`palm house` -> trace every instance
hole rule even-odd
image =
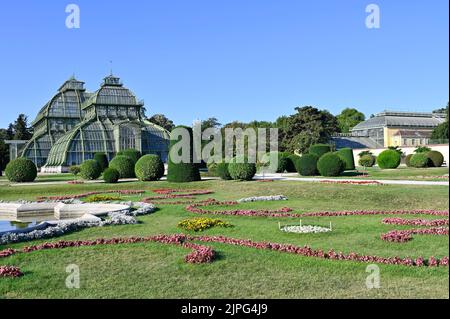
[[[34,135],[25,147],[22,154],[33,161],[44,172],[64,172],[72,165],[80,165],[84,160],[93,159],[95,153],[102,152],[107,154],[110,161],[118,151],[133,148],[144,154],[156,154],[166,163],[168,154],[169,133],[164,129],[146,120],[144,112],[144,102],[137,99],[130,90],[124,87],[119,78],[111,75],[104,78],[100,88],[94,93],[87,93],[82,82],[72,77],[61,86],[57,93],[41,110],[33,123]]]

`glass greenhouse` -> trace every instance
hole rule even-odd
[[[139,101],[131,91],[124,87],[118,77],[111,75],[105,78],[100,88],[94,93],[87,93],[84,88],[84,83],[72,78],[65,82],[55,97],[41,110],[33,123],[34,135],[25,148],[23,155],[34,161],[38,167],[42,167],[42,171],[53,172],[66,171],[68,166],[81,164],[85,160],[92,159],[97,152],[105,152],[110,160],[118,151],[131,148],[137,149],[144,154],[155,154],[160,156],[162,160],[166,163],[168,154],[169,135],[167,131],[145,119],[143,101]]]

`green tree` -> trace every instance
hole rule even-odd
[[[171,131],[172,131],[175,126],[173,121],[169,119],[163,114],[154,114],[152,117],[148,118],[148,122],[149,121],[159,126],[160,126],[170,132]]]
[[[445,122],[440,124],[433,130],[432,134],[431,139],[440,140],[445,140],[449,139],[449,128],[448,124],[449,116],[448,110],[449,106],[448,102],[446,108],[444,108],[434,111],[434,113],[438,112],[439,113],[446,113],[446,120]]]
[[[339,130],[337,120],[332,114],[325,110],[320,110],[312,106],[296,107],[297,114],[289,116],[286,127],[283,131],[281,143],[283,149],[292,152],[296,150],[304,154],[308,150],[310,145],[320,143],[326,143],[330,140],[331,135]]]
[[[339,128],[342,133],[346,133],[350,132],[351,129],[359,123],[364,121],[365,119],[365,115],[354,108],[346,108],[337,116],[337,120]]]
[[[4,169],[9,161],[9,156],[8,145],[6,145],[5,140],[8,140],[8,137],[7,130],[3,129],[0,129],[0,171]]]
[[[14,137],[12,137],[16,140],[27,140],[31,139],[32,135],[31,129],[28,126],[28,119],[26,115],[22,114],[20,114],[14,123],[13,127],[14,129]]]

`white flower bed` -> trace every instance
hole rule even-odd
[[[301,234],[310,233],[318,233],[331,232],[332,230],[331,228],[321,227],[322,226],[304,225],[288,225],[280,228],[280,230],[284,232],[297,233],[303,233]]]
[[[280,201],[289,199],[286,196],[282,195],[273,195],[271,196],[257,196],[239,199],[238,202],[247,202],[266,201]]]
[[[52,224],[43,222],[49,226],[44,229],[35,230],[28,232],[15,233],[11,231],[0,236],[0,245],[6,244],[54,237],[63,235],[67,233],[79,230],[84,228],[97,227],[101,227],[110,225],[114,225],[137,224],[138,222],[135,217],[141,215],[149,214],[155,211],[156,207],[152,204],[138,202],[136,203],[127,203],[131,206],[138,207],[135,210],[129,209],[117,212],[108,213],[107,218],[103,220],[94,216],[84,217],[66,221],[62,220]],[[78,200],[72,200],[69,202],[73,203]],[[23,204],[25,201],[21,201]]]

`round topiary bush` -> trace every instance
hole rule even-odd
[[[119,172],[120,178],[135,178],[134,167],[135,166],[133,161],[130,157],[123,155],[119,155],[115,157],[114,157],[109,164],[109,167],[115,169]]]
[[[345,164],[337,154],[330,152],[325,154],[321,157],[320,158],[317,163],[317,168],[319,172],[322,176],[339,176],[344,170]]]
[[[277,173],[290,172],[294,172],[296,171],[295,166],[291,157],[295,155],[288,152],[270,152],[263,155],[262,159],[262,163],[266,163],[267,165],[270,161],[270,157],[272,153],[273,154],[278,157],[278,162],[276,171]]]
[[[441,167],[444,161],[444,157],[442,153],[438,151],[429,151],[427,154],[427,155],[430,160],[429,165],[435,167]]]
[[[5,174],[9,181],[14,182],[20,183],[25,182],[32,182],[36,179],[37,175],[37,169],[34,163],[30,160],[26,158],[21,157],[11,161],[7,165],[5,170]]]
[[[218,163],[215,170],[217,176],[221,178],[223,180],[230,180],[232,179],[229,172],[228,167],[228,163],[222,162],[223,163]]]
[[[293,168],[293,170],[288,170],[289,173],[296,172],[297,172],[297,164],[296,164],[301,157],[295,154],[291,154],[289,157],[290,161],[291,160]]]
[[[139,159],[135,166],[135,173],[137,178],[142,181],[152,181],[159,180],[164,174],[164,165],[159,156],[157,155],[145,155]]]
[[[347,170],[354,170],[355,168],[355,163],[353,154],[353,150],[350,148],[343,148],[337,151],[337,155],[339,156],[344,163],[345,165],[344,169]]]
[[[101,174],[102,172],[100,164],[95,160],[87,160],[81,164],[80,169],[80,173],[79,173],[82,178],[88,180],[94,180],[98,178]]]
[[[360,157],[359,161],[359,165],[363,167],[372,167],[375,163],[375,157],[371,155],[364,155]]]
[[[311,154],[317,155],[320,160],[320,157],[327,153],[331,152],[331,146],[327,144],[317,144],[310,146],[309,151],[310,155]]]
[[[297,171],[300,175],[305,176],[313,176],[318,175],[317,164],[317,163],[319,159],[317,155],[313,154],[306,154],[302,156],[295,162],[295,163]]]
[[[103,173],[103,178],[106,184],[107,183],[117,183],[120,177],[120,176],[119,172],[116,169],[112,168],[106,168]]]
[[[426,153],[416,153],[411,157],[410,162],[411,167],[419,168],[423,168],[428,167],[430,159],[428,157]]]
[[[140,152],[135,149],[124,149],[126,150],[119,151],[117,154],[117,156],[127,156],[131,158],[133,162],[133,165],[136,164],[140,157],[142,156]]]
[[[233,180],[252,180],[253,178],[256,173],[256,164],[254,163],[249,163],[247,158],[237,157],[236,159],[236,157],[232,159],[232,160],[228,165],[228,171],[230,175]]]
[[[414,154],[410,154],[406,156],[405,159],[405,163],[407,167],[411,167],[410,161],[412,157]]]
[[[384,150],[386,151],[381,152],[377,158],[377,163],[380,168],[385,169],[393,169],[397,168],[400,164],[401,160],[401,154],[396,150],[390,149]]]
[[[80,166],[76,165],[73,165],[69,167],[69,173],[70,173],[76,176],[79,174],[81,169],[80,170]]]
[[[201,180],[200,173],[198,168],[198,164],[195,164],[193,160],[193,135],[192,128],[184,126],[178,126],[171,132],[170,141],[169,151],[168,168],[167,181],[172,182],[188,182],[197,181]],[[189,153],[189,163],[181,162],[174,162],[172,159],[172,153],[175,152],[172,148],[181,141],[182,136],[177,134],[182,130],[186,130],[189,134],[190,138]],[[183,156],[183,147],[178,150],[178,156]]]
[[[99,164],[102,170],[102,173],[107,167],[108,169],[108,159],[106,154],[104,153],[95,153],[94,156],[94,160],[96,160]]]

